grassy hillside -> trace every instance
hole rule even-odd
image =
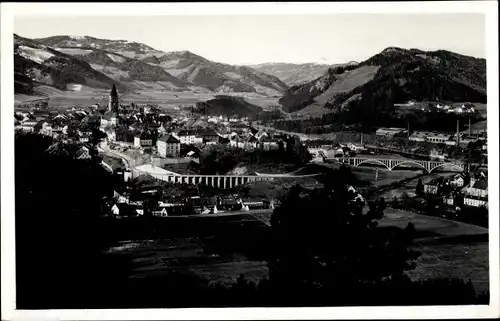
[[[217,116],[221,115],[243,117],[253,116],[263,111],[261,107],[253,105],[249,103],[240,97],[235,97],[222,95],[218,95],[216,98],[200,103],[196,103],[196,111],[203,114]]]
[[[139,82],[168,82],[167,87],[171,89],[201,87],[217,92],[237,92],[260,93],[269,96],[280,96],[289,87],[276,77],[245,67],[235,66],[214,62],[188,51],[170,52],[166,53],[140,43],[123,40],[100,39],[87,36],[82,37],[62,36],[49,37],[36,40],[45,45],[78,57],[88,62],[96,69],[117,80],[133,82],[136,87],[143,85]]]
[[[280,63],[263,63],[265,64],[253,65],[248,66],[251,68],[270,75],[276,76],[285,83],[290,86],[302,84],[313,80],[324,75],[328,68],[333,67],[329,65],[312,63],[304,64]]]
[[[461,55],[443,50],[431,52],[426,52],[414,49],[387,48],[380,53],[359,64],[344,68],[330,68],[325,75],[311,82],[301,85],[291,87],[280,101],[285,111],[292,112],[298,111],[310,106],[318,105],[329,109],[335,112],[341,112],[351,114],[345,121],[352,122],[376,122],[392,112],[394,103],[404,102],[411,100],[421,101],[425,100],[486,102],[486,60]]]
[[[173,75],[181,79],[217,92],[256,92],[268,95],[280,95],[288,86],[276,77],[260,72],[248,67],[242,66],[234,66],[226,64],[214,62],[188,51],[181,51],[179,52],[170,52],[158,58],[160,66]],[[148,59],[152,64],[155,59]]]
[[[326,92],[330,87],[334,86],[337,81],[343,81],[351,76],[351,71],[356,70],[356,65],[346,66],[348,67],[341,66],[329,68],[327,72],[322,76],[314,80],[304,84],[293,86],[289,89],[279,101],[279,102],[283,107],[285,111],[290,112],[298,111],[317,102],[315,98]],[[357,86],[359,83],[355,83],[351,86]],[[323,99],[327,98],[323,96]]]
[[[86,62],[58,51],[29,39],[14,35],[14,65],[15,79],[19,85],[22,81],[29,83],[35,81],[39,83],[50,85],[60,89],[66,90],[66,84],[75,83],[97,88],[108,88],[115,83],[118,88],[125,88],[122,84],[100,72],[95,70]],[[16,86],[16,92],[22,92],[22,86]]]

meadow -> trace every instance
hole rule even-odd
[[[112,255],[119,255],[130,262],[129,278],[154,278],[181,272],[201,279],[228,284],[234,283],[240,274],[245,274],[250,280],[255,281],[268,277],[267,261],[270,238],[269,220],[271,215],[271,211],[260,211],[256,213],[244,213],[233,215],[154,218],[154,222],[146,223],[137,218],[116,220],[115,233],[126,230],[125,226],[134,227],[134,232],[121,235],[122,240],[109,248],[108,253]],[[387,208],[384,217],[380,222],[381,227],[393,226],[403,228],[410,222],[414,223],[417,233],[414,248],[422,253],[418,260],[416,269],[407,273],[414,280],[421,280],[432,277],[458,277],[466,280],[471,279],[477,291],[488,291],[488,254],[487,229],[463,223]]]

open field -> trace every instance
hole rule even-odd
[[[395,197],[399,198],[405,193],[409,195],[414,195],[416,190],[416,186],[418,182],[418,178],[408,181],[401,186],[391,189],[385,191],[377,196],[383,197],[386,199],[392,199]],[[430,174],[421,177],[422,183],[424,184],[430,181],[439,177],[449,177],[454,175],[456,173],[437,173],[439,172]]]
[[[466,281],[470,278],[477,292],[488,291],[489,287],[488,252],[487,229],[477,226],[430,216],[426,216],[390,208],[386,208],[385,216],[380,222],[380,226],[395,226],[403,229],[409,222],[413,223],[417,232],[414,249],[422,253],[418,259],[416,269],[407,273],[413,280],[423,280],[429,278],[441,277],[460,278]]]
[[[416,246],[415,249],[423,253],[417,261],[417,265],[416,269],[408,273],[411,278],[416,280],[439,277],[455,277],[460,278],[466,281],[470,279],[476,291],[480,293],[488,291],[489,285],[488,242],[478,242],[467,244],[442,244],[430,246]]]
[[[477,226],[449,220],[437,217],[427,216],[401,210],[391,208],[387,208],[384,212],[385,214],[384,218],[380,221],[380,226],[393,226],[401,228],[405,228],[409,222],[413,223],[417,232],[417,238],[419,238],[418,232],[420,234],[420,238],[446,238],[462,236],[467,236],[487,234],[488,230],[485,228]]]
[[[180,271],[196,275],[201,278],[216,282],[233,283],[240,274],[245,274],[249,279],[256,281],[269,277],[266,260],[268,246],[270,239],[268,224],[271,215],[271,211],[261,211],[257,213],[245,213],[230,215],[159,218],[153,224],[155,230],[148,235],[144,234],[146,224],[134,219],[130,223],[120,219],[118,224],[129,224],[135,228],[131,234],[124,233],[121,238],[129,241],[120,242],[108,250],[109,254],[118,254],[131,262],[129,274],[129,278],[159,277]],[[416,269],[408,274],[416,280],[432,277],[455,277],[471,279],[478,292],[488,290],[488,256],[487,229],[462,223],[388,208],[385,216],[380,223],[381,227],[392,226],[403,228],[410,222],[414,223],[417,233],[417,237],[414,248],[422,253]]]
[[[193,91],[174,91],[166,89],[150,88],[145,88],[141,90],[130,90],[126,92],[119,92],[120,101],[125,104],[135,103],[138,104],[154,104],[166,110],[173,110],[178,107],[190,106],[198,102],[203,102],[214,98],[218,94],[207,90]],[[108,101],[108,97],[110,89],[98,89],[85,86],[79,91],[65,91],[44,85],[35,87],[35,95],[27,95],[21,94],[15,95],[15,99],[16,103],[20,103],[43,98],[50,98],[49,104],[49,108],[58,109],[65,109],[73,107],[83,107],[98,103],[102,105],[107,105]],[[241,96],[250,103],[261,107],[267,109],[271,106],[279,105],[277,104],[278,97],[269,97],[254,93],[228,93],[227,95]]]
[[[364,182],[369,183],[374,187],[378,187],[394,183],[408,178],[415,177],[421,174],[423,172],[420,170],[403,170],[405,169],[389,171],[384,167],[380,167],[376,165],[367,164],[365,165],[363,164],[357,167],[351,167],[352,173],[360,180]],[[339,163],[319,163],[319,165],[324,166],[330,168],[338,168],[342,165]],[[378,178],[376,181],[377,174],[378,170]]]
[[[130,277],[135,278],[160,276],[173,272],[181,270],[188,273],[193,273],[205,279],[227,283],[232,283],[242,273],[254,280],[267,277],[266,252],[260,250],[264,247],[268,232],[267,225],[247,214],[238,214],[236,215],[219,216],[160,218],[155,224],[157,231],[161,230],[162,237],[137,241],[124,241],[109,249],[109,253],[117,253],[128,258],[131,262]],[[136,229],[142,227],[132,222]]]
[[[387,185],[405,179],[418,176],[422,172],[418,170],[396,170],[392,171],[365,166],[360,166],[352,169],[353,173],[360,179],[364,181],[370,181],[373,186],[377,187]],[[375,178],[378,169],[378,178],[376,181]]]

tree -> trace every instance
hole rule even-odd
[[[421,178],[419,178],[416,186],[416,195],[420,197],[424,194],[424,188]]]
[[[281,139],[278,143],[278,150],[280,153],[284,153],[285,151],[285,146],[282,140]]]
[[[101,261],[97,223],[101,208],[102,197],[113,195],[112,178],[101,165],[89,160],[77,160],[70,154],[45,152],[53,143],[52,139],[39,135],[29,134],[15,137],[15,172],[16,180],[15,189],[16,213],[16,255],[17,299],[18,307],[30,309],[39,307],[44,308],[68,307],[68,301],[73,300],[84,306],[104,292],[95,290],[97,286],[104,286],[106,281],[105,272],[106,264]],[[43,251],[33,251],[33,246],[43,248]],[[91,292],[100,292],[93,299]],[[100,273],[97,269],[98,266],[104,269]],[[53,291],[43,291],[50,287]]]
[[[352,292],[356,287],[368,284],[379,284],[387,280],[396,281],[405,279],[404,272],[415,267],[413,262],[420,254],[408,248],[411,243],[411,235],[404,230],[379,228],[377,221],[384,216],[385,201],[379,200],[369,203],[369,211],[363,212],[364,202],[356,199],[356,193],[349,191],[345,186],[350,182],[338,171],[324,179],[324,187],[310,192],[296,185],[281,201],[281,206],[275,209],[271,219],[271,224],[275,239],[274,257],[270,260],[269,281],[276,286],[293,292],[298,290],[311,291],[328,289],[334,293]]]

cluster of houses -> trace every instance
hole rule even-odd
[[[417,108],[425,112],[437,111],[440,112],[460,114],[471,114],[476,112],[475,105],[471,103],[465,103],[460,106],[451,106],[445,103],[430,103],[424,106],[413,101],[409,101],[405,103],[394,104],[395,107],[406,107]]]
[[[96,126],[97,120],[90,110],[72,108],[63,113],[52,113],[48,111],[37,110],[33,111],[15,111],[14,116],[14,122],[15,130],[30,133],[36,133],[56,138],[61,138],[70,139],[82,142],[89,142],[93,136]]]
[[[428,195],[440,196],[443,200],[443,203],[456,208],[461,208],[462,206],[479,208],[482,207],[488,207],[488,186],[487,173],[483,172],[478,173],[466,174],[459,173],[449,179],[445,179],[444,177],[439,177],[424,184],[424,193]]]
[[[408,136],[408,130],[403,128],[394,128],[381,128],[377,129],[376,134],[377,137],[392,138],[408,138],[409,141],[423,143],[423,142],[437,144],[443,144],[453,146],[467,146],[470,142],[486,141],[486,133],[484,132],[475,136],[465,133],[460,134],[431,131],[411,131]]]
[[[360,143],[341,143],[329,140],[309,140],[304,142],[304,144],[307,148],[310,154],[315,158],[331,158],[347,156],[352,156],[357,153],[367,152],[367,149],[364,144]]]
[[[118,94],[114,85],[109,96],[108,107],[97,104],[82,108],[72,108],[63,112],[36,109],[31,111],[15,111],[15,128],[22,131],[38,133],[61,139],[79,141],[83,143],[96,142],[100,140],[105,140],[109,142],[123,142],[133,146],[138,149],[157,154],[161,157],[179,157],[181,145],[202,147],[206,145],[217,144],[226,144],[233,147],[250,150],[259,148],[265,150],[277,149],[283,137],[277,137],[249,125],[246,118],[240,119],[232,117],[201,117],[197,118],[184,115],[176,118],[167,115],[155,106],[148,105],[140,106],[134,104],[124,105],[119,103]]]
[[[119,190],[115,190],[113,198],[109,202],[103,214],[118,217],[141,216],[145,215],[163,217],[174,216],[207,214],[216,214],[234,211],[247,211],[265,209],[273,209],[281,205],[279,198],[263,198],[247,197],[236,194],[227,194],[209,197],[197,195],[189,195],[187,193],[177,196],[160,186],[152,186],[143,188],[138,191],[124,187]],[[346,189],[352,194],[351,202],[365,203],[365,200],[356,188],[350,185],[346,185]]]
[[[441,104],[439,103],[435,105],[431,105],[427,108],[423,107],[421,110],[431,112],[433,109],[441,112],[459,114],[471,114],[476,112],[475,107],[475,105],[470,103],[466,103],[459,106],[454,107],[446,104]]]
[[[420,150],[418,143],[429,143],[436,147],[431,150],[429,155],[432,159],[443,160],[448,156],[443,151],[441,147],[444,146],[457,146],[461,148],[468,148],[472,142],[474,144],[478,143],[483,155],[487,155],[487,139],[486,132],[478,133],[474,136],[469,133],[452,133],[424,131],[413,131],[409,133],[407,129],[401,128],[379,128],[376,132],[376,137],[382,138],[391,142],[404,140],[414,143],[414,147],[409,149],[416,151]]]
[[[242,123],[238,123],[233,126],[226,128],[213,128],[209,126],[193,128],[187,128],[181,127],[176,130],[156,136],[146,132],[142,132],[134,137],[134,146],[141,149],[152,148],[161,157],[179,157],[181,146],[194,146],[202,148],[208,145],[220,144],[247,150],[254,150],[258,149],[265,150],[274,150],[279,148],[280,141],[287,139],[282,135],[275,135],[256,129],[249,125]]]
[[[141,216],[145,215],[166,217],[171,216],[203,214],[215,214],[233,211],[246,211],[260,209],[272,209],[279,204],[279,199],[274,199],[270,200],[259,198],[252,198],[242,197],[236,194],[231,194],[213,197],[195,196],[191,196],[175,197],[165,192],[160,199],[156,198],[151,202],[147,202],[152,198],[151,195],[158,195],[162,187],[152,187],[143,189],[140,193],[131,194],[132,192],[125,189],[114,192],[114,196],[106,210],[107,214],[119,217],[128,216]]]

